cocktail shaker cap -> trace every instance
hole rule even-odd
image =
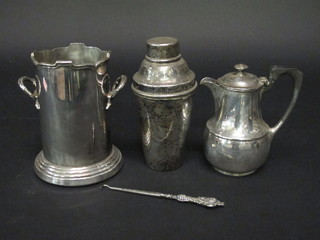
[[[177,59],[181,57],[180,50],[179,42],[176,38],[168,37],[158,37],[147,40],[147,51],[146,58],[147,58],[151,61],[160,61],[162,62],[167,61],[171,61]]]
[[[146,44],[147,52],[145,58],[142,62],[139,71],[134,74],[132,88],[135,94],[143,97],[152,98],[173,98],[192,94],[197,87],[197,83],[195,80],[195,75],[189,68],[185,60],[181,58],[179,42],[176,38],[170,37],[157,37],[147,40],[147,46]]]

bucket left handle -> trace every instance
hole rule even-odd
[[[18,84],[21,89],[29,96],[35,100],[35,107],[38,109],[40,109],[40,105],[38,99],[40,95],[41,89],[41,85],[38,78],[32,78],[25,76],[18,78]],[[33,93],[26,87],[25,82],[29,82],[33,84],[35,88],[35,89],[33,92]]]
[[[103,95],[107,97],[106,109],[108,110],[112,104],[112,100],[117,94],[125,85],[127,81],[127,77],[124,75],[122,75],[116,79],[116,80],[111,87],[111,83],[110,78],[108,74],[105,74],[105,75],[102,79],[97,81],[100,87],[103,94]],[[108,89],[108,91],[104,90],[107,89]]]

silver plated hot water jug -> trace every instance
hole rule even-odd
[[[211,91],[214,97],[215,103],[215,115],[207,121],[204,133],[204,151],[207,159],[218,172],[228,175],[237,176],[244,176],[252,173],[266,161],[269,151],[271,142],[275,134],[285,121],[291,112],[296,102],[300,89],[303,75],[300,71],[294,68],[288,68],[275,66],[271,68],[269,80],[265,77],[258,77],[243,70],[249,68],[243,64],[237,64],[235,67],[237,71],[229,73],[218,79],[213,79],[207,77],[201,80],[200,84],[207,86]],[[287,74],[291,75],[294,81],[294,90],[292,99],[289,106],[280,120],[275,126],[270,128],[262,119],[260,102],[262,94],[271,87],[276,80],[283,74]]]
[[[50,50],[33,51],[31,58],[37,69],[35,78],[21,77],[18,81],[20,88],[28,95],[35,100],[35,106],[40,112],[40,118],[42,145],[43,149],[36,158],[34,165],[35,172],[41,179],[52,184],[68,186],[77,186],[95,183],[111,177],[119,171],[122,165],[122,155],[118,148],[111,143],[106,109],[110,107],[111,101],[126,82],[127,78],[123,75],[111,86],[106,67],[110,57],[110,52],[101,50],[95,47],[88,47],[81,43],[72,43],[67,47],[63,47]],[[31,82],[36,87],[32,93],[24,83]]]

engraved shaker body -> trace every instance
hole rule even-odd
[[[151,168],[158,171],[168,171],[176,169],[182,165],[183,159],[182,155],[185,141],[189,125],[192,106],[192,96],[197,86],[195,79],[195,74],[189,69],[185,60],[181,58],[178,39],[168,37],[157,37],[147,40],[147,53],[145,58],[142,62],[139,71],[134,74],[132,87],[133,91],[137,97],[137,101],[144,154],[147,165]]]

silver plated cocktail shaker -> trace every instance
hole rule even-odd
[[[179,168],[182,164],[182,154],[190,119],[192,107],[192,96],[197,86],[195,79],[195,74],[189,69],[185,60],[181,57],[178,40],[171,37],[158,37],[147,40],[147,54],[141,64],[139,71],[134,74],[132,87],[133,91],[137,97],[139,116],[144,153],[146,162],[149,167],[158,171],[169,171]]]
[[[28,95],[35,100],[35,106],[40,112],[41,136],[43,149],[36,158],[34,168],[37,175],[43,180],[53,184],[67,186],[77,186],[95,183],[111,177],[119,171],[122,165],[122,155],[118,148],[111,144],[106,110],[110,107],[111,101],[126,82],[127,78],[123,75],[111,86],[107,70],[107,66],[110,56],[110,52],[101,50],[95,47],[88,47],[81,43],[73,43],[66,47],[56,48],[52,50],[45,50],[35,51],[31,54],[31,58],[37,69],[35,77],[21,77],[18,81],[20,88]],[[36,87],[32,93],[27,87],[26,82],[30,82]]]

